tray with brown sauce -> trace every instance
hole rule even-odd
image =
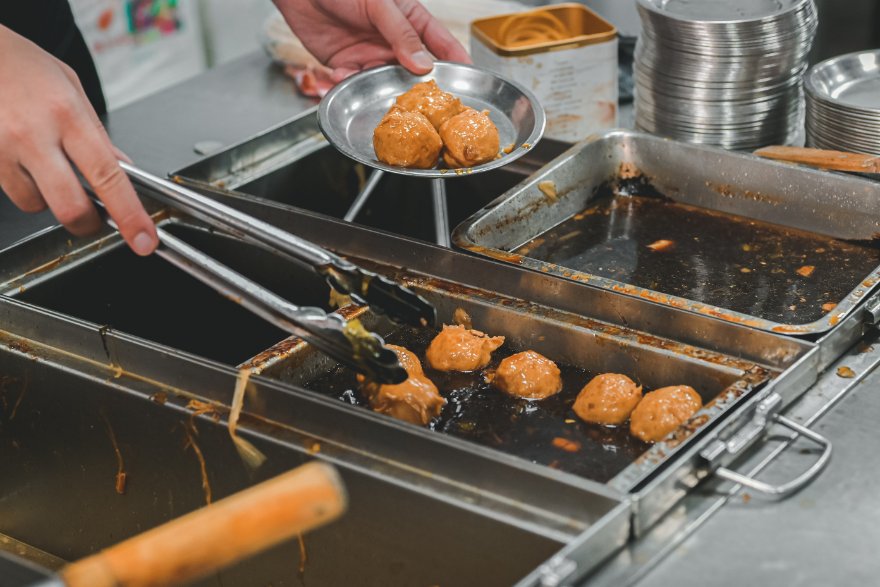
[[[426,374],[447,403],[426,424],[427,429],[590,480],[607,483],[620,475],[633,484],[647,477],[697,436],[774,375],[774,371],[746,361],[544,307],[435,279],[414,279],[408,284],[436,306],[440,320],[447,324],[461,322],[490,336],[505,336],[504,344],[494,352],[488,365],[470,372],[442,372],[430,367],[425,352],[438,330],[395,326],[366,308],[350,306],[339,311],[384,335],[387,342],[408,349],[418,357]],[[644,393],[666,386],[689,385],[699,392],[705,407],[660,442],[652,444],[632,436],[628,421],[616,427],[582,422],[571,408],[581,389],[595,376],[602,373],[623,373],[642,386]],[[307,345],[287,341],[243,366],[265,376],[277,378],[368,411],[372,406],[356,373],[329,360]],[[501,360],[528,349],[539,353],[558,364],[563,390],[545,399],[529,400],[504,393],[490,382]]]
[[[794,167],[749,156],[627,131],[612,131],[579,144],[460,225],[454,233],[454,244],[482,255],[677,308],[783,334],[812,334],[827,331],[841,321],[880,281],[880,213],[876,212],[880,184],[852,177]]]

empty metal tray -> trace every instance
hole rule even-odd
[[[840,322],[880,281],[880,214],[876,205],[880,198],[880,183],[843,175],[805,169],[719,149],[682,143],[630,131],[611,131],[580,143],[458,226],[452,240],[458,246],[495,259],[674,307],[761,329],[788,334],[812,334],[827,331]]]

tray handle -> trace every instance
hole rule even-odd
[[[832,452],[832,444],[827,438],[783,416],[777,414],[770,417],[773,421],[812,441],[822,447],[823,451],[814,464],[798,477],[784,484],[776,485],[766,483],[724,467],[717,468],[714,473],[724,479],[745,486],[752,490],[777,498],[784,498],[794,494],[813,481],[821,472],[829,462]]]
[[[770,424],[777,423],[822,447],[823,451],[814,464],[796,478],[784,484],[774,485],[764,482],[722,466],[716,467],[713,472],[721,478],[744,486],[754,491],[776,498],[784,498],[793,495],[810,483],[820,474],[830,460],[832,452],[832,443],[822,435],[796,422],[777,413],[782,404],[782,398],[774,392],[758,405],[752,422],[726,442],[718,440],[709,445],[700,455],[710,466],[723,458],[729,459],[740,453],[766,431]]]

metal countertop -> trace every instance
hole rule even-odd
[[[880,561],[873,554],[873,547],[880,537],[880,525],[875,523],[880,507],[874,488],[880,485],[880,469],[869,460],[877,438],[873,427],[880,417],[880,396],[872,391],[880,384],[880,372],[872,371],[880,361],[880,344],[871,350],[844,357],[863,379],[847,380],[837,377],[832,370],[790,410],[791,417],[807,420],[824,411],[833,397],[841,401],[817,423],[817,428],[833,442],[836,450],[829,467],[811,486],[787,501],[775,502],[711,493],[711,487],[687,498],[681,514],[671,513],[669,523],[678,530],[666,531],[663,524],[644,542],[668,545],[653,565],[649,555],[636,549],[622,555],[590,583],[622,585],[614,570],[639,566],[646,573],[638,585],[661,586],[768,584],[797,585],[870,584],[880,571]],[[253,53],[110,114],[108,128],[115,143],[145,169],[161,175],[199,159],[193,145],[202,141],[237,142],[286,119],[314,103],[297,95],[292,83],[260,53]],[[28,218],[0,204],[0,249],[29,232],[51,224],[46,215]],[[772,462],[762,480],[789,480],[809,465],[815,454],[802,454],[794,445]],[[767,455],[756,454],[740,471],[758,463]]]

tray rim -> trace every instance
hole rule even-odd
[[[643,132],[626,129],[611,129],[591,136],[570,148],[536,172],[473,214],[456,227],[452,234],[452,245],[482,257],[518,266],[562,279],[581,283],[684,311],[777,334],[800,336],[824,333],[836,327],[880,286],[880,264],[876,267],[838,303],[835,309],[819,319],[808,323],[788,324],[743,313],[646,288],[639,287],[612,279],[514,254],[510,251],[480,244],[473,234],[492,211],[511,200],[529,186],[537,185],[552,168],[571,157],[591,143],[622,138],[661,141],[715,153],[719,156],[747,161],[796,173],[830,175],[837,174],[812,169],[794,168],[789,164],[772,161],[750,154],[733,152],[720,148],[681,142]],[[865,183],[877,190],[876,181],[848,176],[847,180]]]

